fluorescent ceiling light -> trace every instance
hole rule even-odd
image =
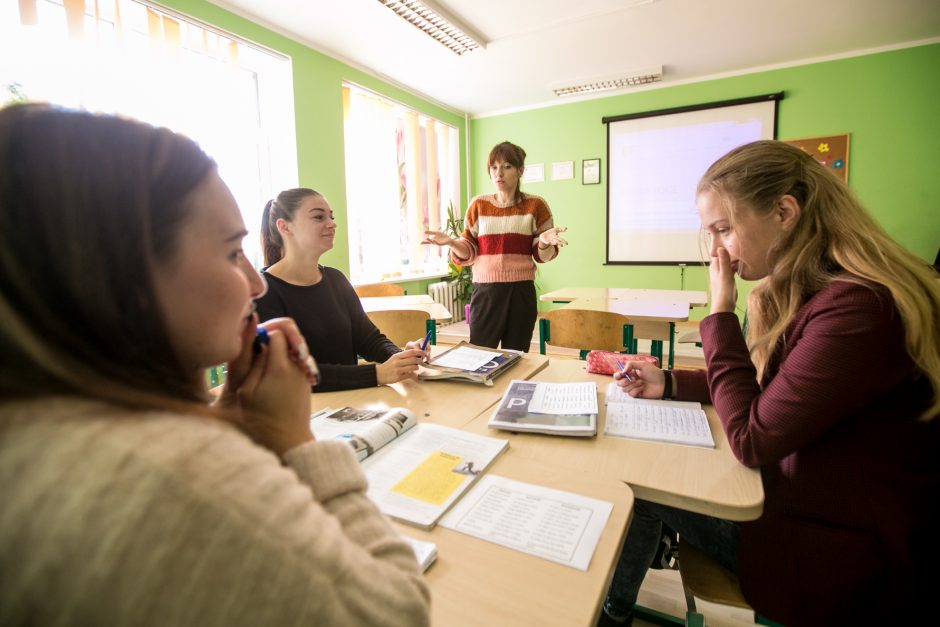
[[[554,87],[553,90],[556,96],[564,96],[617,89],[661,81],[663,75],[661,66],[633,72],[626,76],[589,80],[577,85],[573,85]]]
[[[400,17],[415,26],[452,51],[459,55],[481,48],[485,48],[486,41],[479,35],[441,7],[429,0],[379,0],[379,2],[395,12]]]

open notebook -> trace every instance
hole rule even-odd
[[[605,435],[714,448],[715,444],[706,415],[700,403],[641,399],[636,399],[623,392],[616,382],[611,382],[606,391],[607,414],[605,429]]]

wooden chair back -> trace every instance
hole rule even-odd
[[[360,298],[365,297],[394,296],[402,296],[405,292],[403,287],[397,284],[391,283],[378,283],[374,284],[361,285],[354,288],[356,293]]]
[[[621,314],[603,311],[563,308],[543,313],[541,317],[549,322],[547,339],[542,337],[544,325],[540,324],[540,344],[548,344],[556,346],[586,350],[602,350],[620,352],[625,351],[624,338],[624,325],[630,324],[629,319]]]
[[[402,347],[409,341],[424,339],[430,315],[425,311],[417,310],[381,310],[366,313],[375,326],[395,344]]]

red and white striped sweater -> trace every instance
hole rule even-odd
[[[509,282],[535,280],[535,262],[545,262],[557,257],[558,248],[553,245],[542,251],[538,247],[538,235],[553,227],[553,217],[547,204],[541,197],[525,194],[521,202],[500,203],[494,194],[477,196],[472,200],[465,217],[465,228],[460,239],[469,243],[470,255],[466,258],[459,257],[451,250],[452,261],[459,265],[473,265],[473,281],[477,283]]]

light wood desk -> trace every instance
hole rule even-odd
[[[394,523],[403,535],[434,542],[438,550],[438,558],[425,574],[432,593],[432,625],[470,627],[528,627],[532,625],[593,627],[596,623],[632,514],[633,496],[629,487],[620,481],[572,471],[555,465],[548,466],[527,459],[511,446],[486,473],[570,492],[610,502],[613,508],[589,567],[585,572],[478,539],[440,526],[428,532],[401,523]]]
[[[605,311],[620,314],[637,321],[677,322],[689,320],[689,307],[684,301],[665,301],[623,300],[612,298],[578,298],[562,306],[562,309],[570,308],[597,311]]]
[[[427,312],[431,319],[439,322],[449,320],[453,317],[450,311],[439,303],[434,302],[430,296],[426,295],[412,295],[377,297],[361,297],[360,300],[366,313],[387,310],[417,310]]]
[[[525,354],[521,360],[495,379],[493,386],[486,386],[478,383],[446,380],[432,381],[409,380],[389,385],[361,389],[310,394],[312,411],[323,407],[340,408],[348,406],[357,408],[384,409],[395,407],[405,407],[415,412],[419,422],[430,422],[456,428],[460,428],[499,401],[513,379],[529,379],[548,365],[548,357],[536,354]],[[450,347],[432,347],[432,354],[442,352]]]
[[[707,305],[707,292],[692,290],[668,290],[621,288],[574,288],[563,288],[544,293],[540,297],[540,301],[569,302],[582,298],[599,299],[634,300],[641,300],[649,302],[685,302],[689,307]]]
[[[582,471],[597,477],[616,477],[628,483],[639,498],[713,516],[740,521],[757,519],[762,511],[764,496],[759,470],[746,468],[734,458],[713,406],[705,406],[716,448],[711,449],[604,436],[603,432],[606,419],[605,391],[612,377],[585,373],[585,362],[577,360],[552,360],[547,368],[531,379],[543,381],[566,382],[590,380],[597,382],[599,394],[598,435],[592,438],[580,438],[491,430],[486,426],[492,409],[483,413],[464,428],[472,432],[510,439],[511,450],[529,459]]]

